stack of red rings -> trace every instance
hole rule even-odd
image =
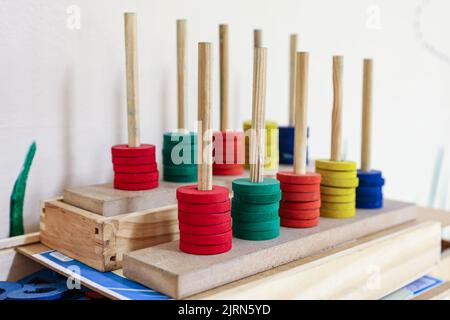
[[[126,145],[116,145],[111,148],[114,174],[114,188],[124,190],[148,190],[158,187],[158,173],[155,155],[155,145],[143,144],[138,147],[129,147]]]
[[[201,255],[211,255],[223,253],[229,251],[232,247],[232,224],[230,212],[231,208],[228,188],[213,185],[213,190],[203,191],[198,190],[197,185],[179,187],[177,190],[178,208],[178,215],[180,235],[180,250],[186,253]]]
[[[284,172],[277,172],[277,178],[280,182],[280,188],[282,192],[282,197],[279,208],[280,222],[281,226],[293,228],[310,228],[318,225],[319,221],[321,204],[320,189],[321,175],[317,173],[307,173],[302,175],[284,171]]]
[[[214,159],[213,166],[213,175],[241,175],[243,171],[244,153],[245,152],[244,145],[244,136],[243,132],[231,131],[227,131],[225,132],[213,132],[213,139],[214,150],[213,155]]]

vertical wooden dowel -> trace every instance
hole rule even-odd
[[[295,101],[296,87],[296,59],[297,43],[298,39],[297,34],[292,34],[290,37],[290,54],[289,89],[289,124],[292,128],[295,124],[295,109],[296,99]]]
[[[361,154],[361,170],[365,172],[371,171],[371,146],[372,116],[372,85],[373,63],[373,59],[365,59],[363,65],[364,70],[363,77],[363,98],[362,105],[363,103],[362,118],[362,131]]]
[[[186,129],[186,114],[187,92],[187,51],[186,47],[187,27],[187,20],[177,20],[177,87],[178,109],[178,129]]]
[[[140,145],[139,105],[138,94],[138,72],[137,49],[137,19],[135,13],[124,13],[125,25],[125,43],[126,65],[127,98],[127,115],[128,137],[128,147],[139,147]]]
[[[198,117],[199,123],[198,134],[199,150],[198,157],[199,161],[198,168],[198,190],[212,190],[212,136],[211,125],[212,81],[212,43],[198,43]]]
[[[296,97],[295,126],[294,162],[294,173],[303,175],[306,174],[307,131],[307,112],[308,88],[309,54],[305,52],[296,53],[297,59],[297,81],[296,88],[297,88]]]
[[[265,155],[265,132],[264,128],[265,124],[265,106],[266,84],[267,54],[267,48],[256,47],[254,53],[253,85],[252,108],[253,117],[252,120],[252,136],[250,148],[250,181],[258,183],[263,181],[263,174]]]
[[[228,129],[228,71],[229,70],[228,63],[229,60],[228,55],[228,25],[224,24],[219,26],[220,50],[220,128],[223,133]]]
[[[342,87],[343,65],[343,56],[333,56],[333,91],[334,95],[333,102],[332,123],[331,146],[331,161],[341,161],[342,128],[342,112],[343,92]]]
[[[254,48],[261,47],[262,47],[262,30],[260,29],[255,29],[254,32]]]

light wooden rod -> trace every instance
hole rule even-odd
[[[343,68],[343,56],[333,56],[333,101],[332,122],[331,145],[331,161],[341,161],[342,132],[342,114],[343,92],[342,86]]]
[[[187,99],[188,101],[187,92],[187,36],[187,20],[181,19],[177,21],[177,90],[178,112],[178,129],[187,129],[186,121],[187,107]]]
[[[228,95],[229,75],[228,35],[229,26],[225,24],[219,26],[220,53],[220,128],[222,132],[225,132],[229,127]]]
[[[361,148],[361,170],[365,172],[371,171],[371,163],[372,121],[372,91],[373,59],[365,59],[363,63],[363,99],[362,103],[363,107],[362,114],[362,125]]]

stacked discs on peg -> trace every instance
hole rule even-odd
[[[233,234],[235,237],[247,240],[267,240],[279,237],[280,218],[278,214],[279,202],[281,198],[280,183],[276,179],[268,178],[264,178],[263,182],[259,183],[251,182],[250,179],[242,178],[233,181],[232,185],[233,193],[232,206],[233,228]]]
[[[279,163],[281,164],[292,165],[294,157],[294,138],[295,128],[288,126],[286,127],[279,127]],[[309,151],[307,146],[307,166],[309,163]],[[309,141],[309,127],[307,130],[307,138]]]
[[[197,182],[197,135],[194,133],[169,132],[164,134],[163,139],[163,147],[162,151],[163,161],[163,177],[164,181],[175,182]]]
[[[129,147],[126,145],[116,145],[111,148],[114,174],[114,188],[124,190],[146,190],[158,187],[158,173],[155,152],[155,146],[148,144],[142,144],[138,147]]]
[[[214,152],[213,173],[215,175],[221,175],[225,176],[238,175],[242,174],[243,170],[244,142],[244,136],[243,132],[231,131],[227,131],[225,132],[214,132],[213,137]]]
[[[178,215],[180,235],[180,250],[186,253],[201,255],[210,255],[223,253],[229,251],[232,246],[232,227],[230,211],[230,202],[228,188],[213,185],[213,190],[199,191],[197,185],[190,186],[184,186],[177,189],[178,209]]]
[[[321,178],[320,174],[316,173],[296,174],[292,172],[277,172],[277,178],[280,182],[280,186],[282,193],[279,212],[281,222],[281,226],[293,228],[310,228],[318,225],[319,221],[321,203],[320,186]]]
[[[265,124],[266,135],[265,156],[265,162],[264,167],[266,170],[275,171],[278,169],[279,161],[279,148],[278,146],[279,132],[277,123],[270,121],[266,121]],[[250,161],[249,160],[250,132],[247,131],[252,128],[252,124],[250,120],[244,122],[243,127],[245,134],[245,166],[248,170]]]
[[[385,181],[382,175],[381,171],[373,170],[366,172],[358,170],[359,185],[356,190],[356,207],[363,209],[377,209],[383,207],[383,195],[382,188],[384,185]]]
[[[356,187],[358,187],[358,180],[355,162],[346,161],[316,160],[316,172],[321,174],[322,177],[321,182],[321,216],[332,218],[350,218],[354,216],[356,212],[355,199],[356,201]]]

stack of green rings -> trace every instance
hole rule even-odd
[[[183,133],[179,132],[169,132],[164,134],[163,139],[163,147],[162,151],[163,163],[163,181],[176,182],[184,183],[197,181],[197,134],[190,132]]]
[[[278,180],[270,178],[264,178],[263,182],[259,183],[252,182],[247,178],[235,179],[232,184],[233,196],[231,210],[231,214],[233,219],[232,228],[234,237],[247,240],[270,240],[279,236],[280,228],[280,220],[278,212],[281,195],[280,184]]]

